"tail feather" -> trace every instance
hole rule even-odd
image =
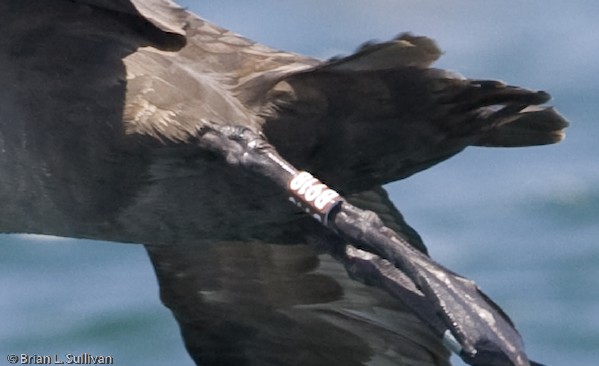
[[[494,127],[480,137],[475,146],[499,147],[517,147],[552,144],[563,140],[565,136],[563,129],[567,127],[569,123],[554,108],[529,107],[508,118],[510,119],[502,123],[493,123]],[[490,118],[499,117],[502,111],[500,110],[488,117]]]
[[[543,91],[534,91],[519,87],[508,85],[500,81],[492,80],[474,80],[451,78],[444,78],[442,80],[446,85],[440,92],[437,101],[444,104],[453,104],[454,106],[450,111],[454,113],[464,112],[486,106],[506,104],[519,104],[523,106],[543,104],[551,98],[549,94]],[[439,73],[444,76],[444,70],[435,70]]]
[[[268,105],[263,114],[266,120],[262,131],[286,159],[318,175],[329,184],[346,193],[368,190],[375,184],[383,184],[407,177],[447,159],[469,146],[513,147],[551,144],[562,140],[567,121],[551,107],[542,105],[551,99],[548,93],[505,84],[501,81],[468,79],[454,72],[429,67],[441,53],[433,41],[427,38],[404,34],[397,39],[379,44],[366,44],[354,55],[330,61],[310,69],[288,75],[267,94]]]
[[[561,141],[565,135],[563,130],[568,126],[568,122],[552,107],[540,106],[550,100],[550,95],[543,91],[536,91],[509,85],[499,81],[489,80],[471,80],[452,77],[443,70],[436,70],[431,74],[438,77],[437,102],[449,106],[448,116],[461,116],[453,119],[442,116],[440,123],[448,129],[450,135],[457,136],[478,136],[472,144],[477,146],[500,147],[516,147],[551,144]]]

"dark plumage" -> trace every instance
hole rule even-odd
[[[257,132],[262,131],[284,158],[314,174],[361,206],[379,213],[387,224],[424,251],[419,235],[407,225],[380,185],[412,175],[456,154],[468,146],[527,146],[559,142],[567,123],[554,109],[536,106],[548,101],[549,95],[491,81],[470,80],[430,66],[441,54],[432,40],[407,34],[385,43],[364,45],[355,55],[326,62],[267,48],[209,23],[165,0],[6,0],[0,3],[0,32],[11,37],[0,37],[0,184],[0,233],[23,232],[146,244],[159,279],[163,302],[173,310],[194,360],[210,364],[258,364],[361,365],[371,361],[410,365],[447,365],[448,353],[418,320],[385,293],[350,280],[340,265],[318,252],[317,242],[330,234],[292,207],[270,183],[232,166],[197,145],[204,120],[219,124],[242,124]]]

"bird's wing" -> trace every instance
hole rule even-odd
[[[448,365],[448,353],[437,338],[410,312],[399,302],[384,292],[351,280],[341,264],[311,246],[237,242],[214,242],[194,247],[146,247],[156,271],[162,300],[173,312],[180,326],[188,350],[197,363],[205,365]],[[357,194],[349,198],[353,203],[377,212],[386,222],[401,233],[421,244],[417,233],[407,225],[381,188]]]

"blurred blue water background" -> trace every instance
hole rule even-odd
[[[549,365],[599,365],[599,113],[599,1],[513,0],[481,2],[468,1],[348,0],[232,1],[207,2],[187,0],[180,3],[206,18],[270,46],[323,58],[352,52],[358,44],[371,39],[385,40],[404,30],[433,37],[446,53],[437,65],[476,78],[498,78],[511,83],[550,91],[554,98],[552,103],[573,123],[564,142],[554,146],[509,150],[472,148],[449,161],[402,182],[387,186],[396,204],[425,239],[434,258],[450,268],[473,279],[510,314],[523,335],[531,357]],[[143,249],[138,246],[22,235],[0,236],[0,365],[7,364],[5,356],[10,353],[49,354],[111,354],[119,365],[191,365],[171,315],[160,303],[153,271]]]

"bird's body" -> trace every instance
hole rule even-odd
[[[287,355],[300,347],[306,350],[303,365],[362,364],[373,360],[423,365],[447,363],[447,353],[418,321],[384,293],[349,280],[339,264],[320,255],[313,247],[291,245],[322,240],[327,233],[286,201],[271,183],[227,163],[199,145],[203,123],[240,124],[264,135],[285,158],[366,206],[371,204],[386,222],[419,245],[420,241],[379,186],[414,174],[454,155],[470,145],[521,146],[559,142],[566,122],[551,108],[529,108],[547,101],[547,94],[487,81],[473,81],[428,66],[441,54],[432,40],[407,34],[387,43],[363,46],[354,56],[326,62],[267,48],[207,22],[164,0],[10,0],[0,3],[0,32],[11,35],[0,40],[0,161],[0,232],[23,232],[146,244],[156,267],[165,300],[177,316],[192,355],[208,364],[296,364],[303,359]]]

